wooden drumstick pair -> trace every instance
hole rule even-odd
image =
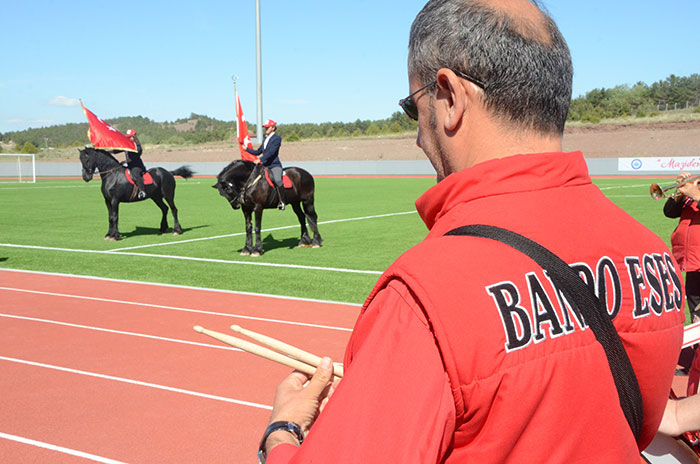
[[[231,329],[235,332],[239,333],[271,348],[267,348],[230,335],[217,332],[198,326],[193,327],[196,332],[205,334],[222,342],[245,351],[284,365],[308,374],[313,375],[317,366],[321,363],[321,358],[312,354],[273,338],[251,331],[244,329],[237,325],[232,325]],[[343,375],[343,366],[334,362],[333,374],[340,379]]]

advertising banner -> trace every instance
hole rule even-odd
[[[695,171],[700,170],[700,156],[698,157],[651,157],[629,158],[618,158],[618,170],[621,172],[639,172],[668,171],[669,174],[679,173],[685,171]]]

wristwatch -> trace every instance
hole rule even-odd
[[[271,433],[280,430],[284,430],[295,435],[298,440],[300,445],[303,441],[304,437],[301,427],[296,423],[285,421],[278,421],[270,424],[264,432],[257,454],[259,464],[265,464],[266,458],[265,444],[267,439]]]

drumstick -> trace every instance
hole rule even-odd
[[[247,352],[251,353],[272,361],[277,362],[311,375],[315,372],[315,369],[309,365],[274,351],[232,336],[207,329],[200,326],[195,326],[194,330],[199,333],[202,333],[218,340]]]
[[[196,332],[205,334],[222,342],[240,349],[247,352],[251,353],[272,361],[277,362],[286,366],[300,371],[310,375],[314,374],[317,366],[313,366],[287,356],[283,354],[241,339],[225,334],[206,329],[200,326],[195,326],[194,329]]]
[[[245,329],[237,325],[231,325],[232,330],[280,352],[284,353],[312,366],[317,366],[321,363],[321,358],[315,355],[276,339],[262,334]],[[334,374],[338,377],[342,377],[344,372],[341,365],[334,363]]]

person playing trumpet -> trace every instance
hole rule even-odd
[[[665,216],[669,218],[680,218],[679,222],[671,236],[672,252],[682,271],[686,273],[686,299],[690,315],[691,321],[695,321],[699,316],[697,308],[700,303],[700,208],[698,204],[700,197],[699,177],[686,172],[679,174],[677,179],[678,187],[675,195],[671,196],[664,205],[663,211]]]
[[[676,193],[667,199],[663,211],[665,216],[671,218],[680,218],[679,222],[671,236],[672,252],[682,271],[686,273],[685,282],[686,300],[691,321],[695,323],[700,317],[698,309],[700,301],[700,203],[700,176],[693,176],[687,172],[682,172],[676,179],[677,188]],[[700,358],[696,347],[686,347],[681,354],[679,364],[686,366],[688,374],[687,396],[696,396],[700,382]],[[669,400],[668,409],[675,410],[676,401]],[[668,411],[664,415],[663,430],[669,416]],[[685,359],[693,359],[688,368]]]

